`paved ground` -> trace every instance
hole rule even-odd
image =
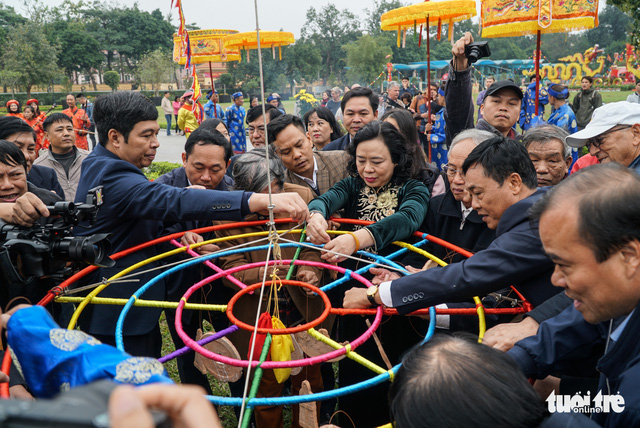
[[[181,155],[184,150],[184,146],[186,142],[186,137],[176,134],[172,132],[171,136],[166,136],[166,130],[162,129],[158,135],[160,146],[157,151],[155,161],[158,162],[162,161],[178,163],[182,164]],[[247,149],[251,151],[252,147],[247,138]]]
[[[166,130],[161,129],[160,133],[158,135],[160,146],[157,151],[155,160],[156,162],[163,161],[178,163],[182,163],[181,159],[181,155],[183,151],[186,140],[186,137],[176,134],[172,132],[171,136],[166,136]]]

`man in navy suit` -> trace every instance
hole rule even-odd
[[[331,142],[324,147],[322,151],[341,150],[345,150],[357,132],[370,122],[376,120],[378,115],[378,97],[368,88],[355,88],[346,93],[341,102],[341,110],[343,113],[343,123],[347,131],[347,134]]]
[[[83,201],[88,190],[103,185],[104,202],[98,214],[97,222],[91,227],[78,227],[73,231],[79,235],[110,233],[114,253],[156,239],[162,232],[163,222],[197,220],[240,220],[248,213],[268,209],[270,195],[247,192],[221,192],[204,189],[184,189],[148,181],[141,170],[153,162],[159,143],[157,137],[159,131],[157,109],[151,101],[139,93],[122,91],[99,97],[94,104],[94,117],[100,143],[83,162],[81,178],[75,201]],[[131,354],[156,357],[160,356],[161,340],[158,322],[161,309],[134,308],[128,314],[123,327],[124,349]],[[105,305],[90,305],[82,314],[79,327],[105,343],[115,344],[115,327],[121,308]],[[100,268],[84,280],[90,283],[110,277],[127,267],[156,255],[159,251],[152,246],[118,259],[114,268]],[[305,221],[309,215],[306,204],[297,194],[283,193],[272,197],[275,212],[289,213],[296,221]],[[99,296],[127,298],[157,273],[144,273],[137,276],[138,282],[124,282],[108,286]],[[158,281],[143,295],[145,299],[162,300],[165,295],[164,281]],[[155,267],[154,262],[144,268]]]

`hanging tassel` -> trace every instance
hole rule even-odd
[[[271,47],[272,52],[272,56],[275,61],[276,58],[275,51],[275,47],[273,44]]]
[[[282,53],[281,46],[278,46],[279,54],[279,60],[282,60]]]
[[[414,41],[416,40],[417,34],[417,24],[415,20],[414,22],[413,28],[414,34]]]
[[[401,30],[399,27],[397,35],[397,47],[400,48],[401,46]]]
[[[250,52],[248,48],[245,48],[245,49],[247,56],[247,63],[251,62],[250,61]]]
[[[406,46],[406,34],[407,32],[406,28],[403,32],[402,44],[402,48],[405,48]]]
[[[440,41],[441,41],[442,23],[442,19],[440,18],[438,19],[437,36],[437,40]]]
[[[421,23],[420,28],[419,39],[418,43],[418,47],[421,47],[422,39],[423,26]]]
[[[454,34],[454,24],[453,19],[451,19],[449,20],[448,37],[453,45],[454,41],[454,38],[453,40]]]

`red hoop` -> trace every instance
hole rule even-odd
[[[301,281],[289,280],[280,280],[276,282],[286,285],[292,285],[309,289],[319,295],[323,300],[325,308],[319,318],[304,324],[294,327],[282,329],[262,328],[258,328],[257,333],[264,334],[270,333],[274,335],[292,334],[308,330],[322,323],[330,313],[331,309],[331,304],[329,298],[323,291],[316,287]],[[255,283],[241,290],[234,295],[228,303],[226,314],[231,323],[245,330],[252,332],[256,329],[254,326],[245,323],[236,318],[232,313],[234,305],[240,297],[253,291],[260,288],[263,283]],[[265,281],[265,287],[272,285],[275,281]]]

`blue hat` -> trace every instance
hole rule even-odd
[[[267,102],[270,102],[274,100],[279,100],[279,97],[272,95],[271,95],[267,98]]]
[[[445,96],[445,93],[443,89],[438,89],[438,95],[443,96]]]
[[[209,98],[213,95],[213,91],[209,91],[206,95],[206,98],[209,99],[211,99]]]
[[[232,94],[232,99],[235,100],[236,98],[243,97],[243,93],[241,92],[237,92]]]
[[[551,84],[548,88],[547,90],[549,95],[550,95],[558,99],[564,99],[568,98],[569,94],[569,91],[567,87],[563,87],[565,88],[563,90],[558,92],[551,88],[556,84]]]

